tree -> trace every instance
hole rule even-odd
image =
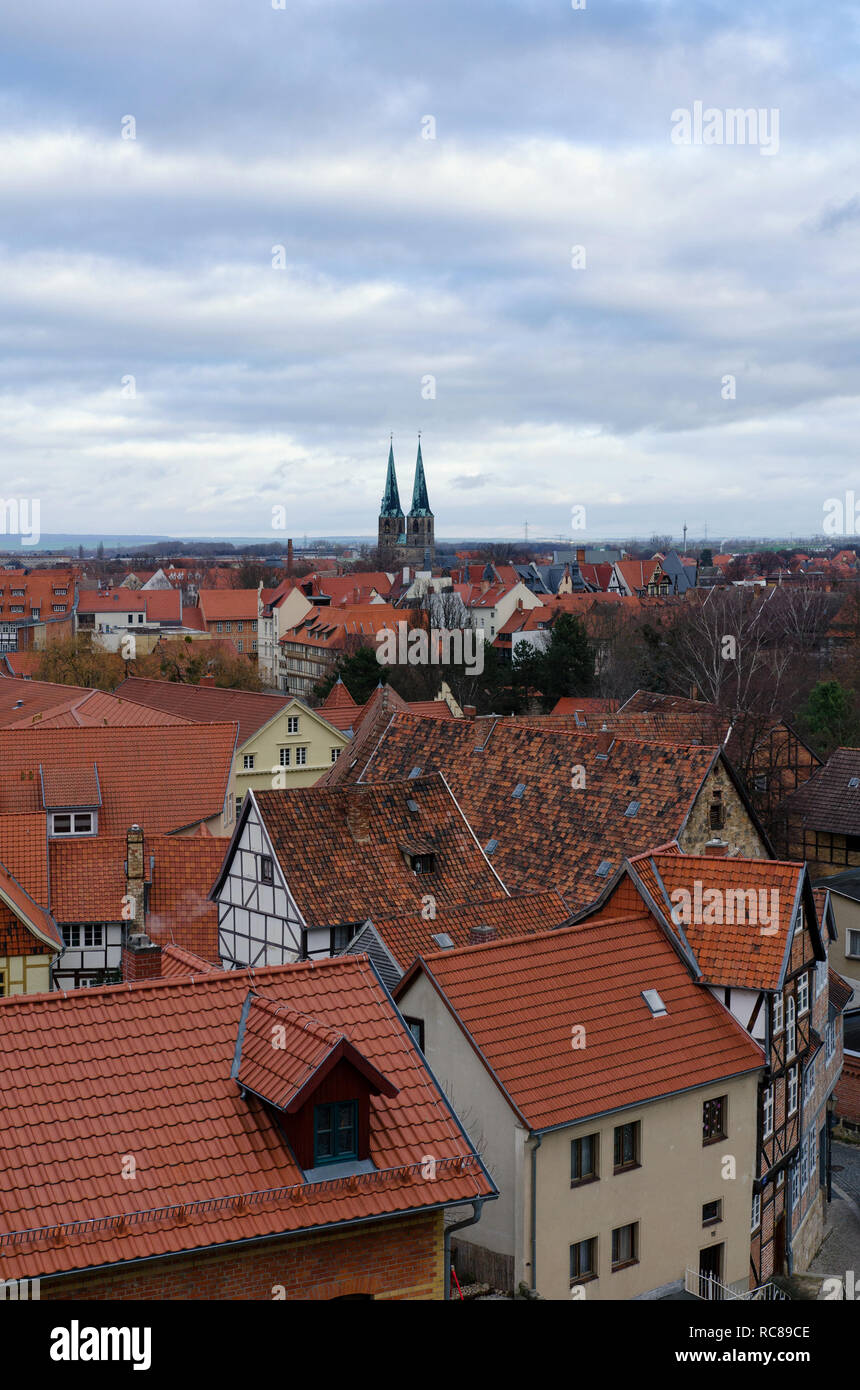
[[[162,640],[150,654],[128,663],[126,674],[198,685],[204,676],[213,676],[216,687],[259,692],[264,689],[256,665],[236,652],[231,643],[197,640],[188,637]]]
[[[110,652],[92,642],[90,633],[79,633],[74,637],[50,645],[41,653],[34,677],[39,680],[110,691],[124,678],[124,665],[118,653]]]
[[[97,545],[96,555],[99,560],[103,560],[105,555],[104,546],[103,542],[99,542],[98,547]]]
[[[546,704],[554,705],[560,697],[586,694],[592,687],[594,679],[594,652],[582,621],[571,613],[562,612],[552,626],[546,647],[537,664],[536,682]]]
[[[331,674],[314,687],[314,694],[319,700],[323,701],[339,677],[356,703],[362,705],[368,700],[380,682],[386,683],[390,671],[376,660],[376,649],[363,644],[354,650],[345,652],[338,660]]]
[[[802,707],[798,710],[797,722],[801,731],[806,734],[820,755],[826,759],[839,746],[856,746],[860,729],[860,723],[853,694],[836,680],[817,682]]]

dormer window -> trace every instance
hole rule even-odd
[[[56,812],[52,814],[51,833],[53,837],[86,836],[93,835],[95,831],[95,813],[89,812]]]
[[[415,873],[422,874],[432,873],[435,869],[435,855],[432,853],[410,855],[410,866]]]
[[[314,1106],[314,1166],[344,1161],[358,1157],[358,1130],[357,1101],[349,1100],[318,1105]]]

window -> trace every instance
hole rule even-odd
[[[640,1158],[640,1121],[614,1127],[614,1171],[618,1172],[630,1168],[639,1166]]]
[[[797,1008],[798,1016],[808,1012],[809,1008],[809,977],[808,972],[804,972],[798,979],[797,992]]]
[[[800,1193],[799,1166],[795,1163],[791,1168],[790,1179],[790,1201],[792,1210],[797,1205]]]
[[[336,747],[332,747],[330,751],[331,755],[330,763],[334,763],[337,759],[340,753],[340,749]]]
[[[774,1037],[783,1030],[784,1014],[783,998],[781,994],[774,995],[772,1015]]]
[[[225,621],[225,632],[229,633],[232,632],[232,621]]]
[[[760,774],[755,777],[755,790],[758,792],[766,792],[768,788],[768,778],[766,774]]]
[[[243,639],[237,639],[237,650],[239,653],[243,653]]]
[[[789,995],[786,1005],[786,1058],[788,1059],[794,1056],[796,1049],[796,1041],[795,1000],[793,995]]]
[[[581,1280],[597,1278],[597,1239],[595,1237],[570,1245],[570,1280],[571,1284]]]
[[[722,792],[716,789],[713,794],[713,799],[709,808],[709,826],[712,830],[724,828],[724,808],[722,802]]]
[[[726,1119],[727,1096],[723,1096],[707,1100],[703,1103],[703,1146],[727,1138]]]
[[[64,945],[71,948],[92,947],[100,947],[104,945],[104,928],[102,924],[79,926],[63,926],[62,935]]]
[[[346,1101],[314,1106],[314,1166],[358,1157],[357,1101]]]
[[[595,1133],[591,1135],[571,1141],[571,1186],[596,1180],[598,1176],[599,1134]]]
[[[237,621],[236,628],[237,632],[240,633],[244,631],[244,621]]]
[[[788,1114],[790,1115],[796,1112],[798,1103],[798,1068],[796,1064],[788,1071]]]
[[[808,1142],[809,1154],[808,1158],[809,1164],[809,1177],[814,1180],[817,1163],[817,1136],[814,1124],[808,1132]]]
[[[256,632],[258,629],[258,620],[252,620],[250,624],[251,630]]]
[[[713,1225],[722,1221],[722,1199],[717,1199],[703,1204],[702,1209],[702,1223],[703,1227]]]
[[[808,1184],[809,1176],[809,1153],[808,1136],[804,1135],[800,1147],[800,1171],[799,1182],[801,1190],[805,1190]]]
[[[435,868],[435,855],[431,853],[410,855],[409,860],[410,866],[415,873],[421,874],[425,874],[433,872]]]
[[[836,1024],[834,1020],[827,1023],[825,1036],[826,1042],[826,1062],[829,1064],[833,1057],[836,1049]]]
[[[89,835],[94,833],[94,818],[92,812],[64,812],[62,813],[54,813],[52,817],[52,835],[57,836]]]
[[[255,754],[243,754],[243,770],[253,770],[255,765]]]
[[[23,597],[25,594],[25,589],[21,588],[12,588],[10,591],[11,596],[15,597],[18,596]]]
[[[774,1091],[772,1085],[764,1090],[763,1095],[763,1138],[767,1138],[771,1136],[773,1132],[774,1114]]]
[[[613,1271],[638,1261],[638,1223],[634,1223],[615,1229],[612,1233],[612,1267]]]
[[[289,767],[291,764],[290,749],[286,747],[282,747],[279,751],[279,762],[281,767]]]
[[[252,639],[252,651],[256,653],[258,649],[258,644],[256,639]]]
[[[287,730],[288,734],[297,734],[299,731],[299,720],[298,716],[287,716]]]
[[[817,1056],[813,1056],[810,1060],[804,1074],[804,1087],[803,1091],[805,1104],[810,1101],[815,1088],[816,1078],[816,1070]]]
[[[238,795],[235,799],[235,814],[238,818],[241,809],[243,798]]]
[[[828,976],[828,963],[827,960],[816,962],[815,973],[815,997],[818,998],[822,992],[827,982]]]
[[[847,930],[846,935],[846,956],[856,958],[860,957],[860,930]]]
[[[334,955],[346,949],[355,934],[355,929],[349,925],[339,925],[332,928],[330,932],[330,954]]]
[[[218,621],[216,626],[217,633],[223,633],[223,622]]]
[[[404,1021],[421,1051],[424,1052],[424,1020],[419,1018],[408,1016],[404,1016]]]
[[[266,855],[262,855],[260,861],[260,875],[262,883],[272,884],[274,880],[273,871],[273,860],[271,856]]]
[[[306,765],[307,761],[307,746],[297,747],[295,751],[296,753],[296,765],[299,766]]]
[[[5,997],[7,993],[7,975],[5,970],[0,970],[0,998]]]
[[[751,1225],[751,1232],[755,1232],[759,1227],[761,1223],[761,1194],[757,1192],[753,1194],[752,1204]]]

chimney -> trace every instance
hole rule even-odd
[[[123,919],[130,922],[129,932],[137,927],[142,930],[145,919],[144,900],[145,882],[144,859],[144,836],[140,826],[133,824],[127,832],[126,885],[126,894],[133,904],[133,917]]]
[[[698,701],[698,688],[696,684],[692,684],[690,688],[690,699],[694,701]]]
[[[287,574],[289,578],[292,574],[293,562],[293,542],[291,538],[287,541]]]
[[[162,973],[162,955],[161,946],[155,943],[143,932],[137,932],[130,935],[123,946],[122,957],[122,977],[124,982],[140,981],[160,978]]]
[[[476,717],[476,706],[472,705],[463,705],[463,715],[468,720],[474,720]]]
[[[725,857],[728,852],[729,845],[715,836],[705,844],[705,855],[708,857]]]
[[[210,687],[214,687],[215,683],[215,675],[210,673],[202,676],[199,682],[199,686]]]
[[[613,732],[604,728],[597,734],[597,747],[598,755],[606,756],[615,740],[615,736]]]
[[[577,548],[576,555],[577,563],[581,565],[585,563],[585,548]]]
[[[498,934],[496,928],[487,924],[479,924],[470,928],[469,933],[469,945],[482,945],[497,939]]]

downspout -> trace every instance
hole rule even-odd
[[[445,1227],[443,1242],[443,1267],[445,1279],[444,1294],[445,1301],[450,1301],[451,1261],[450,1243],[453,1233],[460,1230],[478,1223],[480,1219],[485,1198],[477,1198],[472,1202],[473,1212],[470,1217]]]
[[[529,1136],[537,1140],[531,1151],[531,1230],[530,1234],[531,1254],[531,1288],[537,1292],[536,1275],[536,1220],[537,1198],[537,1153],[542,1143],[542,1134]]]

